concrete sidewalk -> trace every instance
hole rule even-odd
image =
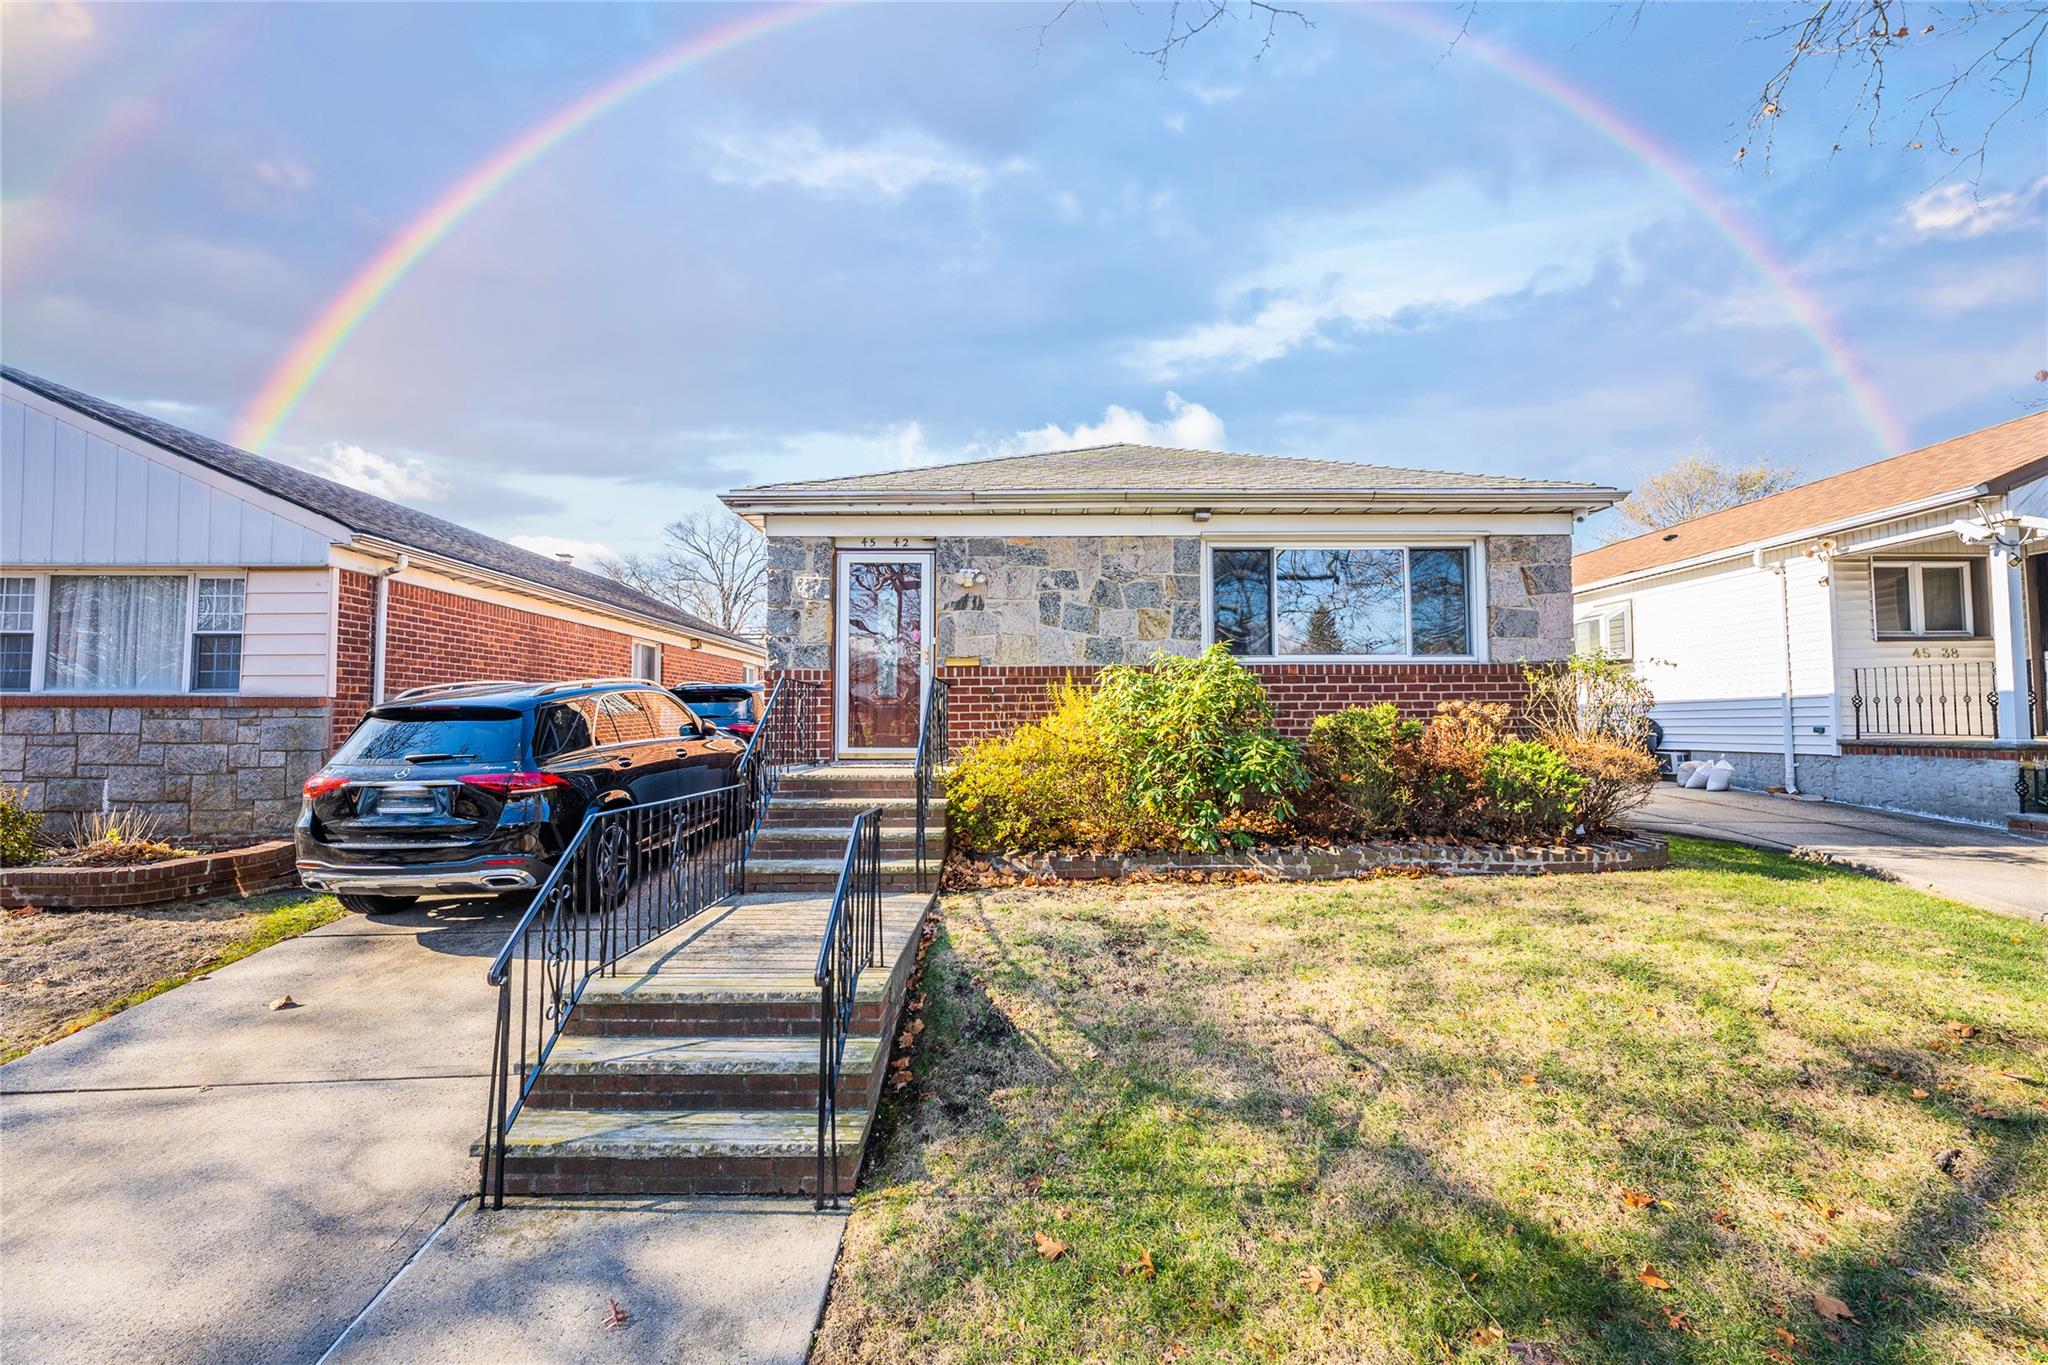
[[[384,922],[352,917],[258,953],[0,1068],[0,1348],[8,1361],[313,1362],[356,1324],[346,1348],[361,1358],[535,1360],[616,1358],[568,1349],[587,1327],[596,1353],[630,1339],[638,1359],[691,1359],[698,1340],[725,1359],[800,1360],[829,1279],[842,1222],[799,1201],[771,1210],[691,1210],[474,1214],[477,1168],[467,1152],[481,1128],[496,995],[483,976],[510,923],[496,910],[445,905]],[[635,1316],[631,1334],[602,1327],[610,1296]],[[482,1334],[471,1314],[489,1303],[506,1304]],[[288,993],[299,1007],[273,1012],[265,1003]],[[504,1295],[548,1307],[523,1316]],[[491,1343],[487,1353],[462,1356],[466,1340]]]
[[[1680,789],[1664,782],[1633,823],[1641,829],[1718,839],[1798,854],[1902,883],[1985,909],[2048,923],[2048,845],[1994,830],[1850,806],[1735,790],[1719,793]]]

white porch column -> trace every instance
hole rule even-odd
[[[2008,563],[2005,552],[1995,548],[1990,551],[1987,568],[1988,600],[1986,605],[1994,648],[1994,684],[1998,697],[1998,737],[2002,742],[2017,743],[2030,738],[2031,718],[2027,713],[2027,633],[2024,609],[2024,562]]]

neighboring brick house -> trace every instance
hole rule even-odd
[[[1190,655],[1219,640],[1243,656],[1266,681],[1284,728],[1298,734],[1321,712],[1388,699],[1419,715],[1448,698],[1516,702],[1525,661],[1558,661],[1572,650],[1570,561],[1573,520],[1615,502],[1618,492],[1594,485],[1409,470],[1356,463],[1115,445],[840,478],[739,488],[723,500],[769,536],[767,643],[771,672],[814,680],[828,691],[819,737],[841,755],[901,755],[916,744],[921,700],[931,677],[946,679],[954,740],[994,734],[1041,712],[1049,683],[1164,652]]]
[[[0,375],[0,786],[26,787],[31,806],[55,814],[113,807],[153,811],[167,834],[225,836],[284,831],[296,816],[299,786],[377,699],[422,684],[480,677],[521,680],[620,675],[726,681],[755,675],[765,656],[757,646],[602,576],[7,368]]]

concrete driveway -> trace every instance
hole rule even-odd
[[[1635,823],[1644,829],[1726,840],[1757,847],[1791,852],[1872,874],[1996,912],[2048,923],[2048,845],[1989,829],[1850,806],[1734,790],[1718,793],[1681,789],[1661,783]]]
[[[482,979],[510,924],[495,910],[455,904],[383,922],[351,917],[264,951],[0,1068],[0,1356],[10,1361],[298,1362],[334,1358],[523,1360],[696,1358],[802,1360],[829,1278],[843,1222],[784,1202],[747,1219],[739,1208],[525,1209],[478,1215],[470,1144],[482,1128],[495,994]],[[606,1331],[601,1321],[614,1291],[635,1318],[631,1331]],[[299,1007],[272,1012],[266,1002],[288,993]],[[773,1263],[746,1267],[749,1247]]]

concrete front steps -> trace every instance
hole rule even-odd
[[[843,865],[848,830],[859,811],[877,806],[882,810],[882,879],[888,889],[912,889],[917,883],[915,777],[909,763],[841,763],[785,774],[766,812],[748,857],[749,890],[833,890]],[[926,845],[928,875],[934,879],[944,856],[945,802],[936,791],[928,807]]]
[[[813,971],[830,905],[830,893],[749,893],[703,914],[622,961],[616,974],[592,981],[570,1018],[507,1138],[506,1193],[516,1195],[635,1194],[816,1194],[820,998]],[[884,897],[881,959],[862,973],[837,1096],[838,1167],[826,1193],[852,1191],[924,918],[934,898],[912,893]]]

